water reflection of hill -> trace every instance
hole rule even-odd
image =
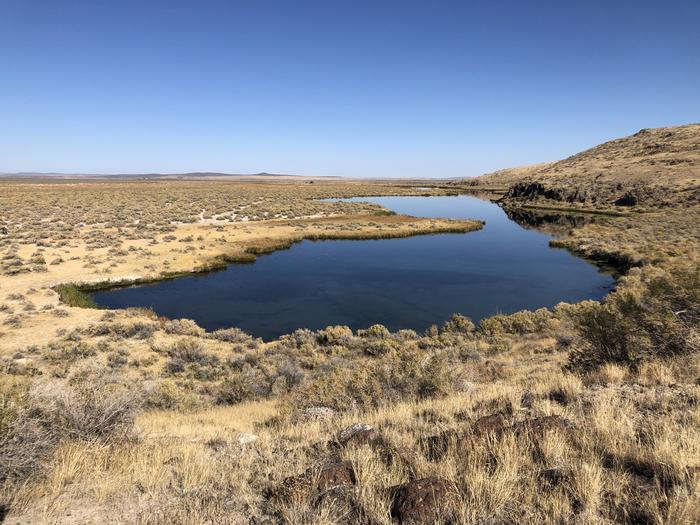
[[[551,235],[561,236],[566,234],[572,229],[581,227],[587,224],[596,223],[600,223],[610,218],[589,214],[575,214],[519,208],[504,208],[507,217],[527,229],[535,229]]]

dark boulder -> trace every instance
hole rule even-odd
[[[396,466],[404,469],[413,477],[416,472],[416,466],[418,462],[418,456],[415,450],[411,448],[398,446],[392,446],[386,445],[381,451],[381,457],[384,463],[389,466]]]
[[[273,502],[280,504],[299,503],[308,498],[312,491],[312,481],[304,474],[295,476],[291,476],[284,479],[277,488],[271,491],[270,498]]]
[[[302,474],[285,478],[272,494],[271,499],[281,503],[300,502],[307,498],[317,498],[323,493],[334,490],[355,485],[357,480],[351,461],[329,461],[318,467],[308,469]]]
[[[445,456],[449,450],[451,446],[458,446],[458,444],[464,443],[465,439],[463,435],[454,430],[447,430],[435,435],[426,437],[421,439],[421,446],[425,453],[426,458],[431,461],[435,461],[439,460]]]
[[[479,418],[461,431],[453,430],[447,430],[435,435],[421,439],[421,446],[425,452],[426,458],[432,461],[439,460],[445,456],[452,446],[455,450],[465,451],[473,443],[475,439],[481,439],[491,436],[500,437],[511,428],[502,414],[493,414]]]
[[[534,394],[531,391],[527,390],[522,394],[521,399],[521,406],[528,409],[532,408],[533,405],[536,399]]]
[[[323,465],[317,475],[315,486],[318,491],[324,491],[344,486],[350,486],[355,485],[356,481],[355,473],[351,461],[341,461],[339,462],[334,462]]]
[[[374,428],[369,425],[358,423],[346,428],[340,432],[337,442],[330,442],[330,448],[353,448],[368,447],[378,454],[381,460],[387,465],[394,465],[406,468],[409,472],[413,472],[417,459],[416,453],[412,449],[405,447],[398,447],[393,445],[380,433]]]
[[[638,204],[638,199],[636,195],[630,192],[627,192],[614,201],[614,205],[619,206],[634,206]]]
[[[484,416],[476,420],[471,426],[471,431],[474,436],[482,437],[491,434],[491,435],[500,436],[507,430],[508,426],[504,417],[500,414],[491,414],[493,415]]]
[[[348,427],[341,431],[338,437],[338,442],[341,447],[355,447],[368,446],[375,449],[382,448],[385,444],[385,440],[375,428],[367,424],[361,423],[357,423]]]
[[[395,488],[393,501],[391,509],[391,516],[400,524],[411,524],[416,525],[423,524],[444,523],[451,519],[454,515],[457,491],[453,483],[443,478],[433,476],[413,481]]]

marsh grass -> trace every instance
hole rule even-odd
[[[99,308],[89,294],[90,289],[83,285],[79,284],[61,284],[54,287],[54,289],[58,294],[61,302],[69,306],[84,308]]]

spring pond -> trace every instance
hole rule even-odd
[[[572,303],[587,299],[602,299],[612,288],[615,282],[611,275],[564,250],[548,246],[551,235],[531,228],[542,226],[542,219],[526,224],[521,215],[514,221],[496,204],[470,196],[440,197],[379,197],[348,199],[377,203],[395,212],[420,217],[441,217],[480,219],[486,222],[483,230],[462,234],[422,235],[408,238],[354,241],[304,241],[284,250],[259,257],[254,264],[231,264],[223,271],[194,275],[150,284],[99,291],[91,294],[97,304],[108,308],[147,307],[168,318],[190,318],[206,329],[211,330],[235,326],[266,341],[299,328],[317,329],[339,324],[358,329],[380,322],[392,331],[405,328],[422,331],[434,324],[441,324],[455,312],[477,320],[490,315],[553,306],[562,301]],[[584,220],[570,216],[571,221]]]

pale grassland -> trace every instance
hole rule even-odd
[[[69,309],[61,305],[53,287],[60,283],[156,279],[177,273],[204,270],[223,264],[227,260],[255,260],[251,250],[262,251],[306,239],[339,239],[400,237],[424,233],[466,231],[481,228],[480,224],[473,221],[423,219],[394,215],[378,206],[365,203],[329,202],[319,198],[384,193],[414,194],[421,193],[410,187],[360,183],[309,184],[230,182],[90,182],[24,183],[2,181],[0,185],[0,326],[0,355],[7,355],[54,339],[57,318],[62,329],[69,331],[99,319],[100,313],[83,309]],[[220,220],[206,219],[207,211],[237,208],[242,206],[258,210]],[[285,207],[285,213],[272,212],[272,205]]]
[[[127,256],[121,252],[129,241],[146,241],[150,244],[161,242],[184,225],[209,226],[213,228],[234,225],[242,226],[260,221],[322,218],[333,216],[366,216],[386,212],[381,207],[366,203],[333,202],[321,199],[362,195],[444,193],[439,190],[417,190],[407,186],[350,182],[318,183],[262,183],[217,181],[32,181],[2,180],[0,198],[0,272],[9,275],[31,271],[41,272],[53,264],[62,264],[58,259],[70,259],[72,249],[82,246],[86,252],[97,251],[94,258],[102,259],[100,248],[111,248],[110,258]],[[90,263],[85,254],[77,254]]]

